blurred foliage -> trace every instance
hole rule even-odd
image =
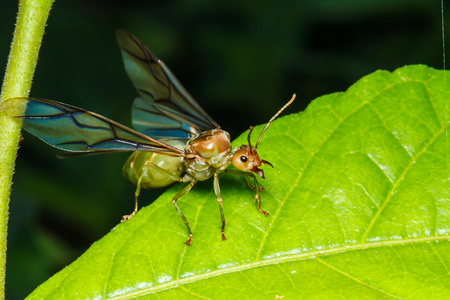
[[[130,105],[137,94],[126,76],[113,31],[123,27],[138,36],[166,63],[192,95],[233,138],[250,126],[266,122],[295,92],[299,96],[290,111],[301,111],[313,99],[321,95],[344,90],[361,77],[378,69],[392,70],[407,64],[423,64],[442,69],[442,42],[440,1],[343,0],[287,1],[134,1],[66,0],[56,2],[51,13],[36,73],[31,96],[62,101],[102,114],[126,125],[130,124]],[[25,133],[18,156],[12,194],[9,235],[7,275],[7,299],[21,299],[47,278],[80,255],[90,244],[105,234],[118,223],[122,215],[132,211],[134,187],[122,178],[121,169],[127,154],[104,155],[56,160],[57,151]],[[0,67],[5,67],[17,11],[16,1],[5,1],[0,6],[2,12],[0,38]],[[140,204],[147,205],[163,191],[145,190],[141,193]]]

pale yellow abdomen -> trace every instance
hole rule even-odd
[[[123,175],[132,183],[136,185],[140,177],[142,176],[141,183],[141,187],[148,189],[166,187],[175,181],[175,179],[179,177],[185,169],[184,158],[164,155],[150,152],[142,152],[136,151],[128,159],[123,168]],[[173,146],[181,149],[185,145],[178,141],[172,141]]]

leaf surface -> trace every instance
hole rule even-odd
[[[403,67],[393,72],[378,71],[363,78],[345,92],[323,96],[313,101],[305,111],[278,119],[268,129],[258,149],[260,156],[275,165],[274,169],[265,167],[266,180],[259,180],[264,185],[262,208],[271,212],[267,218],[257,211],[253,196],[244,179],[225,174],[220,177],[225,216],[227,242],[220,239],[220,214],[211,181],[197,184],[191,192],[177,202],[189,221],[194,235],[193,245],[189,248],[182,243],[188,238],[186,227],[172,206],[171,199],[181,188],[181,184],[170,188],[154,203],[140,210],[134,218],[119,225],[89,249],[78,259],[35,290],[27,299],[109,299],[184,298],[199,299],[310,298],[446,298],[450,290],[450,215],[449,104],[450,74],[419,65]],[[246,133],[233,142],[236,147],[245,142]],[[257,126],[255,132],[262,130],[262,126]]]

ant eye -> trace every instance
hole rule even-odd
[[[241,155],[240,160],[245,163],[246,161],[247,163],[247,159],[248,160],[246,156],[242,156]]]

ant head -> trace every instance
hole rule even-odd
[[[250,137],[254,127],[250,127],[250,131],[248,137],[248,145],[243,145],[237,150],[235,152],[233,156],[232,161],[233,166],[242,171],[249,172],[253,172],[257,174],[262,178],[264,178],[264,174],[263,170],[259,169],[260,165],[267,164],[273,167],[271,163],[260,158],[257,152],[256,146],[252,147],[250,140]]]
[[[254,127],[250,126],[250,131],[248,135],[248,145],[243,145],[238,149],[235,152],[232,158],[232,163],[234,167],[242,171],[247,172],[253,172],[257,174],[262,178],[264,178],[264,171],[258,168],[263,164],[267,164],[273,167],[271,163],[260,158],[257,152],[257,147],[263,135],[273,120],[276,119],[281,112],[294,101],[295,97],[295,93],[290,101],[279,110],[270,120],[266,125],[260,135],[254,148],[252,145],[250,139],[253,128]]]

